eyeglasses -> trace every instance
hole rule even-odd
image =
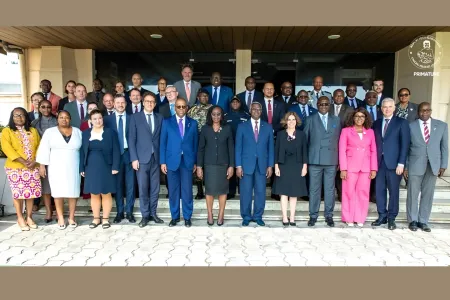
[[[221,115],[221,113],[212,113],[211,115],[215,117],[220,117]]]
[[[355,115],[354,118],[357,119],[365,119],[365,116],[361,116]]]
[[[49,106],[42,106],[40,108],[46,109],[50,109],[53,107]]]
[[[399,97],[405,97],[409,96],[409,94],[400,94]]]
[[[175,107],[178,109],[185,109],[188,107],[184,105],[180,105]]]
[[[418,112],[430,112],[433,110],[429,109],[422,109]]]
[[[328,106],[331,104],[327,103],[320,103],[322,104],[318,104],[318,106]]]
[[[142,101],[145,103],[154,104],[157,102],[153,101],[145,100],[147,101]]]
[[[305,95],[301,96],[298,96],[298,98],[308,98],[308,96],[303,96]]]
[[[23,118],[26,116],[23,114],[14,114],[13,117],[16,118]]]

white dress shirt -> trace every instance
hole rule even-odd
[[[272,115],[273,117],[274,111],[274,99],[272,98],[269,99],[264,97],[264,101],[266,108],[267,115],[269,111],[268,105],[268,101],[270,100],[271,101],[271,105]]]
[[[78,113],[80,117],[80,120],[84,120],[86,115],[87,115],[87,110],[88,102],[85,100],[84,99],[82,103],[81,103],[77,100],[76,102],[77,108]],[[83,104],[83,107],[85,116],[81,116],[80,105],[80,104]]]
[[[300,113],[302,114],[302,110],[304,106],[306,116],[309,116],[309,106],[307,104],[303,105],[304,104],[298,104],[300,109]]]
[[[142,105],[140,102],[138,105],[137,103],[138,112],[140,112],[142,109]],[[136,105],[136,104],[132,103],[132,113],[135,113]]]
[[[342,104],[334,104],[334,108],[335,116],[338,116],[340,112],[340,109],[342,109]]]
[[[123,133],[124,149],[127,149],[128,147],[128,145],[126,135],[126,119],[127,117],[125,112],[124,112],[121,114],[116,113],[115,115],[116,119],[117,130],[119,133],[119,122],[120,116],[122,116],[123,128]]]
[[[258,131],[258,136],[260,132],[260,129],[261,119],[256,120],[256,121],[252,118],[251,119],[252,129],[254,133],[255,125],[256,123],[255,122],[258,121],[257,125]]]

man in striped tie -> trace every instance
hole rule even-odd
[[[407,207],[407,217],[409,224],[409,230],[415,231],[419,228],[426,232],[432,231],[427,224],[430,216],[433,202],[435,186],[437,178],[443,176],[448,164],[448,127],[447,123],[431,118],[431,105],[427,102],[422,102],[418,107],[418,111],[419,119],[413,122],[409,125],[411,134],[411,142],[409,146],[408,158],[406,163],[405,176],[408,180]]]

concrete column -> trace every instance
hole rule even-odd
[[[237,49],[236,52],[236,94],[237,94],[244,91],[245,89],[245,78],[251,75],[251,65],[252,51],[247,49]]]

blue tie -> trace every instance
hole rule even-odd
[[[217,104],[217,87],[214,87],[213,100],[213,104]]]
[[[375,117],[373,109],[373,107],[370,107],[370,113],[373,121],[377,120],[375,118]]]
[[[302,116],[303,121],[306,117],[306,114],[305,107],[306,106],[302,105],[302,112],[301,110]]]
[[[322,117],[322,120],[325,130],[327,130],[327,122],[326,117],[324,114]]]
[[[174,115],[175,113],[174,108],[174,104],[170,104],[170,107],[171,115]]]
[[[123,122],[122,115],[119,115],[119,120],[118,137],[121,154],[125,153],[124,152],[124,135]]]
[[[350,103],[350,106],[353,107],[354,107],[353,103],[353,99],[349,99]]]

